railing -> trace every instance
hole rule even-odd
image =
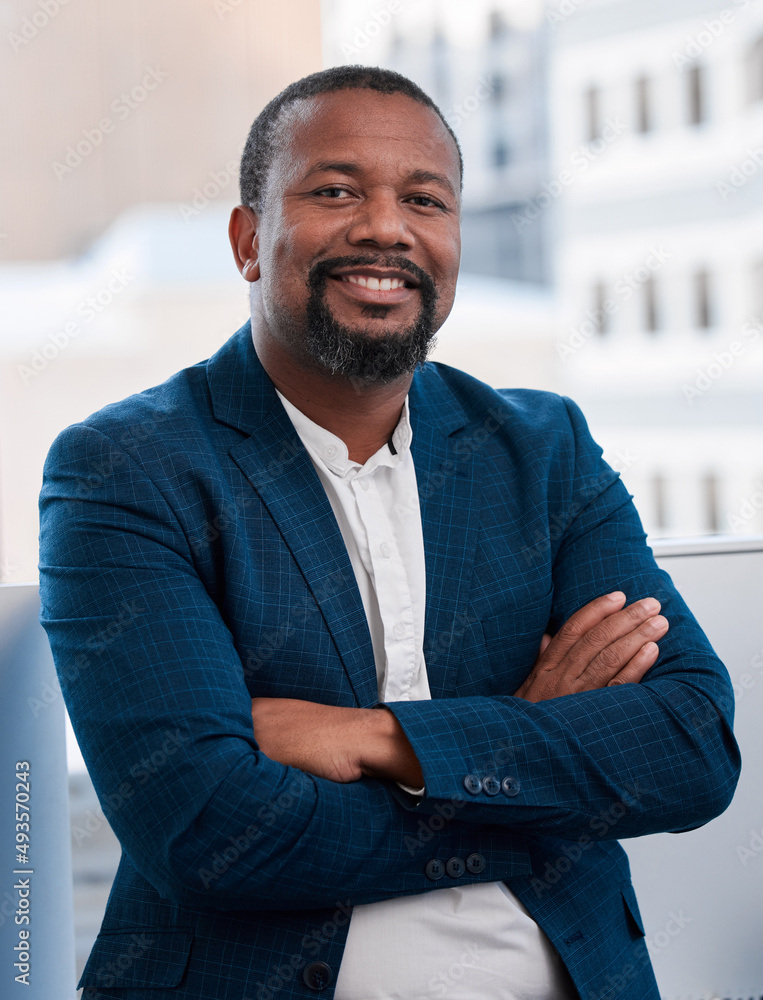
[[[631,860],[632,874],[647,932],[647,940],[663,1000],[708,1000],[713,997],[740,1000],[763,997],[763,950],[760,931],[763,924],[763,537],[730,536],[653,542],[653,550],[661,567],[669,573],[730,672],[736,694],[736,733],[743,759],[742,773],[734,801],[724,814],[701,829],[676,835],[662,834],[622,842]]]
[[[669,572],[730,671],[737,698],[736,732],[743,754],[743,772],[735,798],[728,812],[701,829],[677,835],[663,834],[622,842],[628,852],[647,933],[647,940],[664,1000],[709,1000],[714,997],[739,1000],[763,996],[763,949],[760,944],[763,921],[763,537],[740,538],[735,536],[653,542],[658,563]],[[71,864],[64,727],[65,712],[45,634],[38,623],[37,587],[0,585],[0,792],[0,954],[19,962],[2,997],[32,1000],[68,1000],[76,994],[61,984],[75,983]]]

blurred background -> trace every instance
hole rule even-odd
[[[498,386],[525,386],[562,392],[580,403],[609,462],[620,470],[652,538],[763,532],[763,0],[535,0],[280,0],[137,0],[119,5],[90,0],[0,0],[0,86],[4,123],[0,146],[0,583],[36,580],[37,498],[45,453],[60,429],[213,353],[248,317],[247,288],[234,265],[227,239],[227,217],[238,200],[238,159],[252,119],[286,83],[321,68],[350,62],[388,66],[413,78],[436,100],[459,138],[465,158],[462,271],[454,310],[440,333],[434,357]],[[79,967],[97,931],[117,858],[116,845],[69,738]]]

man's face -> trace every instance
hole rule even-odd
[[[270,171],[257,230],[260,328],[300,363],[372,382],[390,382],[423,362],[434,334],[450,312],[454,298],[460,251],[459,163],[454,143],[434,111],[403,95],[355,89],[320,95],[287,109],[281,121],[281,141]]]

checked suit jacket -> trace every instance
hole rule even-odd
[[[251,696],[289,697],[345,706],[374,706],[378,695],[371,641],[355,578],[332,511],[316,473],[254,351],[248,322],[212,357],[63,431],[50,449],[41,496],[41,612],[75,731],[105,813],[124,849],[101,929],[81,980],[84,1000],[233,1000],[332,996],[353,905],[457,884],[443,869],[451,857],[464,860],[461,883],[505,880],[549,936],[584,1000],[659,1000],[626,858],[616,839],[700,826],[728,806],[740,763],[731,729],[733,698],[727,673],[666,574],[656,567],[629,495],[594,443],[575,403],[551,393],[493,389],[461,372],[432,362],[415,374],[409,398],[427,574],[424,653],[433,700],[390,704],[421,762],[427,793],[416,803],[393,783],[368,778],[340,785],[283,765],[262,755],[252,733]],[[641,683],[580,693],[534,704],[512,696],[534,663],[543,631],[556,629],[585,602],[619,588],[629,601],[655,595],[671,623],[657,663]]]

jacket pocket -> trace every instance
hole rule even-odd
[[[77,987],[171,987],[179,985],[187,966],[193,937],[191,928],[156,929],[129,928],[103,931],[99,934]]]

